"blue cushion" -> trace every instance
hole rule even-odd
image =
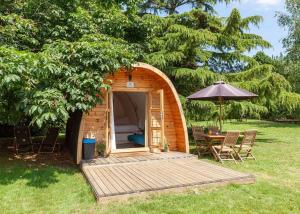
[[[145,136],[141,134],[133,134],[135,135],[130,135],[127,137],[128,141],[132,142],[136,144],[143,145],[144,147],[145,143]]]

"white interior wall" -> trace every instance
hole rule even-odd
[[[115,125],[138,125],[139,128],[144,129],[145,127],[145,111],[146,97],[144,93],[124,92],[115,92],[114,95],[114,111]]]
[[[137,112],[137,121],[139,128],[143,129],[144,131],[145,127],[145,115],[146,111],[145,107],[146,103],[146,98],[145,93],[128,93],[128,94],[131,99],[135,104],[137,107],[138,105]]]
[[[114,92],[113,101],[114,111],[114,115],[115,133],[117,143],[127,142],[127,135],[133,134],[137,132],[141,129],[145,130],[146,97],[145,93],[129,92]]]

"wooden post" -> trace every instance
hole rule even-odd
[[[223,113],[223,108],[222,103],[223,105],[223,100],[220,96],[219,98],[219,105],[220,111],[219,118],[220,132],[221,134],[222,132],[222,127]]]

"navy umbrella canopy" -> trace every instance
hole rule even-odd
[[[222,106],[224,101],[229,100],[242,100],[254,98],[259,96],[255,94],[246,90],[237,88],[230,85],[222,81],[218,81],[212,85],[205,88],[199,91],[198,91],[191,95],[186,98],[189,100],[203,100],[214,101],[218,101],[220,105],[220,119],[219,117],[220,125],[220,129],[222,132],[222,124],[221,120],[223,119],[223,113]]]

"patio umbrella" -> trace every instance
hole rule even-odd
[[[214,101],[219,102],[220,110],[219,120],[220,124],[220,131],[222,131],[223,108],[224,101],[229,100],[243,100],[253,98],[259,96],[255,94],[246,90],[237,88],[225,83],[224,81],[219,81],[217,82],[216,82],[212,85],[199,91],[198,91],[191,95],[186,98],[189,100],[203,100]]]

